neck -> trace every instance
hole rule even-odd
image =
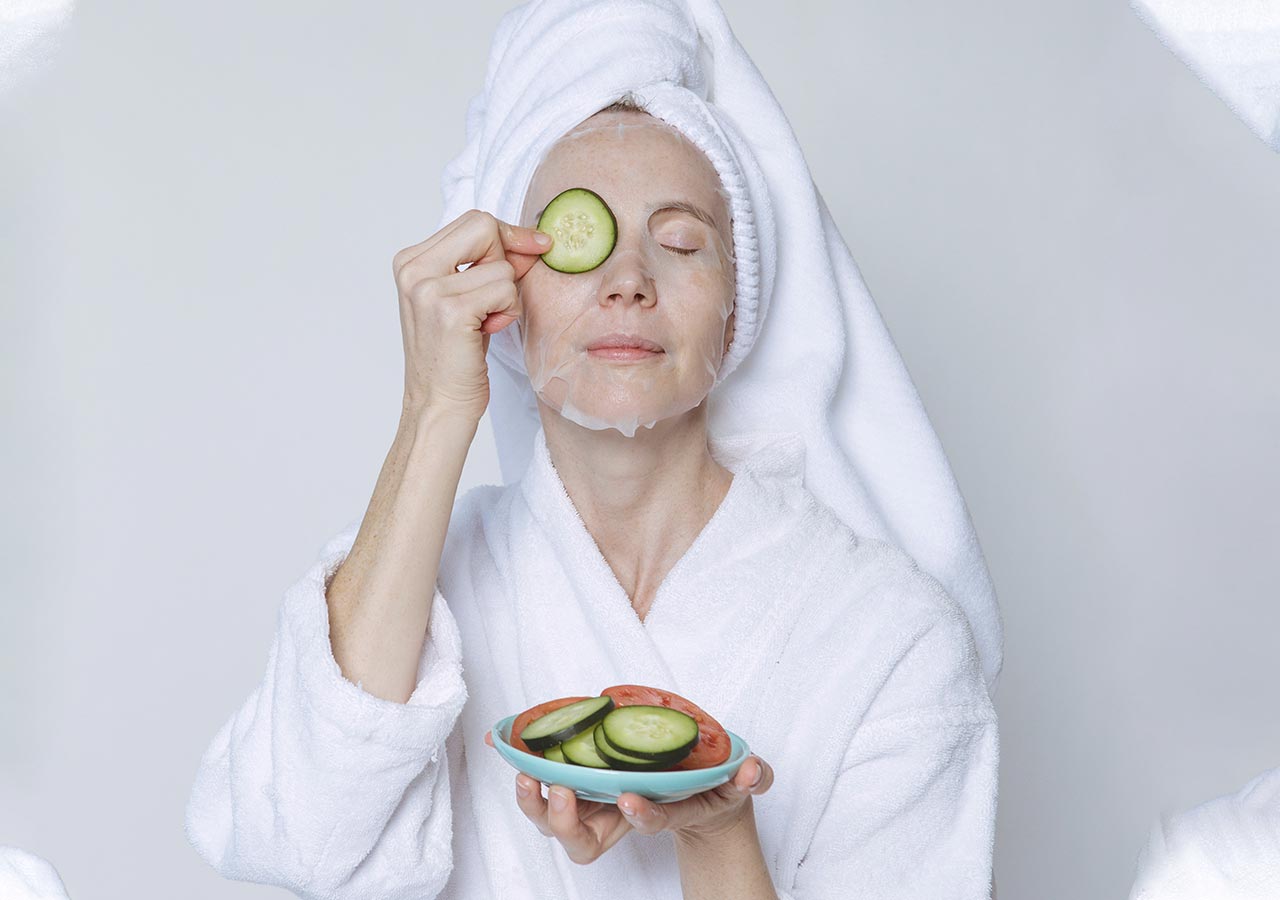
[[[662,579],[693,542],[723,501],[734,474],[714,460],[709,451],[705,403],[681,416],[658,422],[653,428],[641,428],[630,438],[613,429],[591,430],[565,419],[538,401],[549,455],[578,513],[642,619]]]

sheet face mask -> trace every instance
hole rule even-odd
[[[582,187],[600,196],[616,221],[616,244],[599,266],[577,273],[560,272],[541,261],[519,283],[523,315],[516,323],[530,384],[541,401],[565,418],[592,430],[614,429],[628,437],[700,405],[712,388],[726,351],[736,288],[729,199],[710,162],[693,143],[664,121],[628,114],[625,121],[580,125],[554,143],[539,162],[526,196],[520,224],[536,228],[546,204],[565,190]],[[691,153],[702,158],[705,169],[703,195],[712,183],[717,209],[654,177],[664,166],[687,166]],[[559,246],[589,239],[592,226],[590,218],[570,211],[541,223]],[[589,350],[588,346],[610,334],[625,334],[655,343],[661,352]],[[670,202],[688,202],[707,211],[716,227],[683,209],[669,207]],[[677,183],[699,176],[687,168],[667,180]],[[549,178],[543,167],[552,156],[559,158]]]

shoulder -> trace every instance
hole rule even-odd
[[[962,609],[935,577],[923,570],[909,553],[890,541],[857,532],[806,488],[800,487],[791,491],[796,520],[790,539],[796,562],[796,575],[806,582],[810,591],[820,591],[827,602],[821,604],[831,615],[868,625],[878,622],[899,632],[931,628],[968,629]]]
[[[445,541],[445,555],[453,555],[462,547],[472,544],[475,539],[482,536],[484,522],[491,519],[504,503],[510,504],[510,486],[483,484],[472,487],[457,498],[452,508]],[[363,516],[357,516],[324,542],[319,554],[320,558],[330,564],[343,561],[351,550],[363,521]]]
[[[891,715],[900,710],[930,706],[991,706],[969,622],[961,607],[936,578],[921,568],[907,552],[889,541],[857,533],[824,504],[805,489],[808,498],[795,547],[800,569],[795,583],[804,587],[797,598],[796,639],[815,648],[837,636],[845,651],[839,660],[847,677],[868,686],[875,698],[871,716]]]
[[[504,503],[509,505],[514,485],[479,484],[470,488],[455,501],[450,518],[450,531],[474,528],[485,518],[494,514]]]
[[[491,558],[508,551],[506,545],[510,537],[511,507],[518,493],[518,485],[481,484],[472,487],[458,497],[453,506],[442,552],[442,567],[452,571],[454,566]]]

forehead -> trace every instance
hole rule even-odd
[[[711,212],[721,230],[728,234],[729,224],[728,200],[713,165],[700,149],[675,129],[655,117],[630,111],[596,114],[569,131],[551,147],[537,169],[527,199],[534,214],[558,193],[570,187],[588,187],[601,195],[611,205],[641,207],[654,201],[687,200]]]

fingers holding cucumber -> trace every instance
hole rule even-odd
[[[489,337],[517,320],[522,312],[517,283],[552,245],[552,238],[535,230],[501,221],[489,213],[472,208],[428,238],[397,253],[393,259],[393,271],[398,291],[405,360],[405,411],[414,414],[433,408],[479,419],[488,403],[489,389],[486,355]]]
[[[466,263],[481,265],[506,258],[514,265],[517,279],[523,276],[541,254],[546,253],[553,243],[551,236],[531,228],[504,222],[486,211],[470,209],[423,241],[399,251],[393,259],[393,268],[399,282],[401,271],[412,264],[420,273],[443,275],[453,272]]]

